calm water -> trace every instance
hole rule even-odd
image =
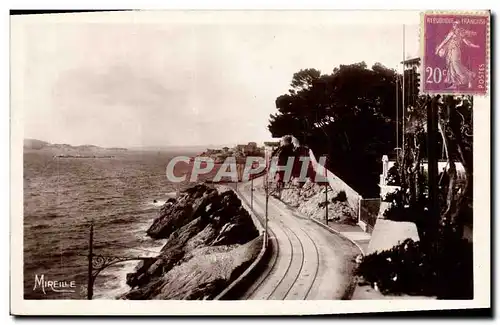
[[[182,153],[150,152],[134,152],[112,153],[116,158],[93,159],[53,158],[53,153],[32,151],[24,153],[24,299],[86,299],[88,239],[89,233],[88,221],[93,219],[95,223],[94,240],[94,253],[105,255],[132,256],[151,256],[161,248],[163,241],[155,241],[145,236],[145,231],[155,216],[162,201],[175,194],[176,187],[168,181],[165,175],[165,167],[172,156]],[[125,274],[131,271],[137,262],[128,262],[114,265],[104,270],[97,278],[94,288],[94,298],[113,298],[129,289],[125,283]],[[35,291],[35,274],[44,275],[45,280],[75,281],[76,285],[75,293],[57,293],[47,289],[45,295],[38,287]],[[156,205],[153,200],[159,201]]]

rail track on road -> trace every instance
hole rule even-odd
[[[267,267],[243,295],[241,299],[277,300],[340,299],[347,284],[346,273],[350,276],[349,268],[350,260],[358,253],[350,245],[306,218],[301,218],[275,201],[275,198],[269,197],[268,208],[268,229],[271,254]],[[253,213],[264,223],[265,211],[265,194],[254,191]],[[249,205],[249,184],[244,184],[237,189],[240,196]]]

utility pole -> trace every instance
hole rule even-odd
[[[265,209],[265,244],[267,248],[268,234],[268,207],[269,199],[269,195],[267,192],[266,196]]]
[[[93,288],[96,278],[102,270],[108,267],[118,263],[129,261],[137,260],[146,261],[157,260],[158,258],[153,257],[131,256],[114,256],[95,254],[93,252],[94,221],[92,220],[90,224],[89,239],[88,266],[88,273],[87,296],[87,300],[92,300],[93,296]]]
[[[266,171],[265,184],[265,192],[266,196],[265,205],[265,231],[264,236],[265,234],[264,243],[267,248],[268,234],[268,214],[269,194],[269,185],[267,172]]]
[[[395,99],[396,103],[396,145],[395,149],[396,157],[396,161],[398,165],[402,162],[400,162],[401,154],[401,149],[399,145],[400,136],[399,127],[400,129],[399,121],[400,117],[399,116],[399,97],[400,85],[399,74],[398,76],[397,72],[399,69],[397,66],[396,70],[396,95]]]
[[[328,225],[328,193],[328,183],[325,183],[325,214],[325,224]]]
[[[266,154],[266,167],[264,177],[265,187],[264,185],[266,198],[265,203],[265,223],[264,227],[265,229],[264,236],[265,234],[264,243],[267,248],[268,240],[268,208],[270,191],[269,190],[269,174],[270,166],[271,152],[267,151]]]
[[[405,151],[405,109],[406,111],[405,102],[405,72],[406,68],[405,63],[405,26],[403,23],[403,37],[402,41],[403,41],[402,47],[403,53],[403,64],[402,85],[402,151],[403,159],[404,161]]]
[[[93,268],[92,262],[93,260],[93,237],[94,225],[94,221],[92,220],[90,225],[89,242],[88,266],[88,275],[87,294],[87,298],[88,300],[92,300],[93,294],[93,274],[92,276]]]
[[[253,176],[251,179],[251,209],[253,212],[253,201],[254,189],[253,180]]]
[[[238,188],[239,176],[239,166],[240,165],[236,164],[236,170],[237,178],[235,184],[235,190],[236,192]]]
[[[399,149],[399,105],[398,101],[399,93],[399,84],[398,80],[399,78],[397,74],[397,69],[396,71],[396,113],[396,149]]]
[[[427,132],[428,162],[428,174],[429,196],[429,211],[432,217],[438,222],[439,218],[438,184],[438,159],[436,150],[437,146],[438,120],[438,105],[439,95],[432,98],[432,99],[428,97],[427,106]]]

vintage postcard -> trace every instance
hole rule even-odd
[[[490,13],[486,11],[138,11],[11,15],[11,313],[15,315],[303,315],[481,308],[491,308],[490,185]]]

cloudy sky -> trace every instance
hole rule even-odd
[[[269,140],[271,136],[267,129],[269,114],[275,113],[275,98],[287,91],[293,73],[303,68],[315,68],[329,74],[336,65],[364,61],[369,65],[378,62],[394,69],[402,57],[402,23],[390,20],[386,23],[372,24],[366,21],[359,21],[324,24],[321,20],[283,24],[269,19],[236,23],[215,19],[210,23],[184,23],[153,20],[149,23],[143,20],[108,23],[104,20],[89,22],[67,19],[60,21],[46,18],[42,20],[16,20],[14,37],[23,45],[22,51],[15,52],[18,64],[12,66],[13,72],[22,76],[21,83],[12,86],[22,88],[21,106],[24,118],[24,136],[57,143],[84,144],[132,147],[141,146],[197,145],[220,144]],[[418,52],[418,24],[412,23],[406,26],[406,56],[415,56]],[[418,14],[412,21],[418,21]]]

